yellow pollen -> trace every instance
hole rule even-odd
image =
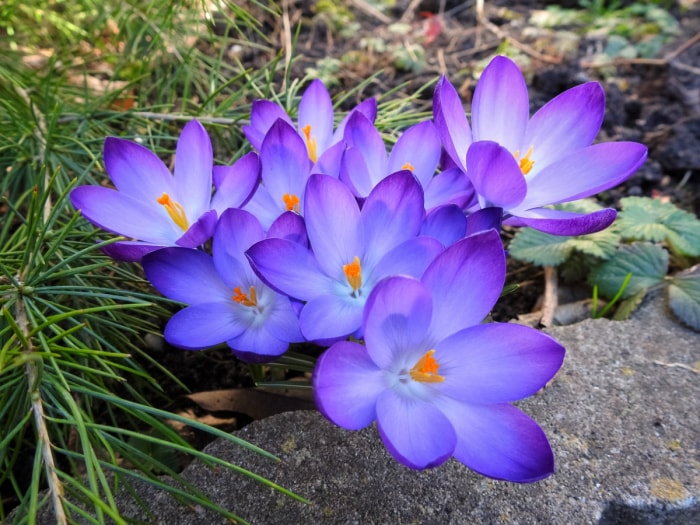
[[[309,157],[312,162],[317,162],[317,143],[316,138],[311,135],[311,125],[307,125],[300,129],[305,136],[305,140],[307,147]]]
[[[443,382],[445,377],[438,375],[439,364],[433,356],[436,350],[432,349],[424,354],[410,371],[410,375],[413,380],[420,382],[432,383]]]
[[[242,292],[240,287],[234,287],[234,294],[232,298],[235,302],[244,305],[242,306],[253,307],[257,306],[257,294],[254,286],[250,286],[248,295]]]
[[[521,159],[519,159],[519,165],[521,172],[525,175],[529,173],[534,165],[535,161],[530,159],[531,154],[532,155],[534,148],[532,145],[528,150],[525,156]],[[518,160],[520,152],[518,149],[514,154],[515,159]]]
[[[173,222],[184,231],[188,230],[189,226],[184,209],[179,203],[171,199],[169,195],[164,192],[161,197],[157,199],[157,202],[165,208]]]
[[[293,211],[299,214],[299,206],[300,200],[298,196],[294,194],[285,193],[282,197],[282,199],[285,204],[287,211]]]
[[[415,168],[411,163],[407,162],[402,166],[401,170],[408,170],[412,172],[416,171],[415,170]]]
[[[352,262],[347,264],[343,265],[343,270],[347,280],[350,285],[353,289],[353,291],[357,291],[362,285],[362,281],[361,266],[360,261],[358,256],[355,256]]]

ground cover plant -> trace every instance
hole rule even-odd
[[[0,321],[1,519],[14,507],[13,522],[34,522],[41,507],[47,507],[56,521],[126,522],[115,504],[115,493],[131,481],[145,481],[165,488],[186,503],[211,507],[232,520],[245,521],[228,509],[219,509],[193,487],[179,487],[178,471],[189,456],[254,477],[291,497],[302,497],[200,451],[174,429],[181,424],[267,454],[218,429],[166,409],[179,375],[143,340],[146,335],[185,350],[224,349],[236,356],[224,364],[246,381],[289,386],[292,373],[303,374],[321,412],[343,428],[358,429],[375,422],[390,454],[410,468],[428,468],[454,457],[485,476],[517,482],[534,482],[553,473],[555,459],[542,429],[511,403],[535,392],[555,375],[565,355],[560,344],[532,327],[483,322],[504,292],[508,270],[500,229],[526,226],[509,245],[513,255],[549,267],[567,263],[576,250],[597,261],[590,279],[602,295],[633,294],[666,280],[665,248],[674,256],[673,269],[690,267],[697,258],[697,218],[654,201],[622,199],[622,210],[564,203],[610,190],[633,176],[646,159],[647,148],[637,140],[604,140],[605,95],[596,81],[564,88],[537,112],[531,112],[527,84],[516,61],[489,49],[471,103],[462,100],[463,91],[436,72],[407,96],[398,89],[380,89],[385,69],[370,72],[351,85],[322,60],[303,70],[303,46],[291,30],[290,11],[274,3],[164,5],[160,3],[107,5],[84,0],[80,5],[45,2],[3,8],[7,46],[0,63],[4,133],[0,147],[3,218],[0,233],[2,314]],[[668,279],[672,303],[680,318],[697,329],[697,276],[691,272]],[[388,53],[398,71],[422,72],[421,55],[413,45],[398,44],[415,30],[394,26]],[[289,43],[282,54],[269,39],[269,20],[281,20]],[[319,2],[311,12],[328,23],[351,14]],[[420,26],[426,47],[437,26]],[[188,354],[169,347],[169,363]],[[326,87],[338,82],[344,88],[331,95]],[[647,266],[628,261],[629,256],[645,258]],[[381,1],[371,16],[384,17]]]

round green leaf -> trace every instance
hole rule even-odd
[[[608,298],[613,297],[619,290],[628,273],[633,274],[621,297],[628,298],[642,290],[662,282],[666,275],[668,267],[668,253],[658,245],[640,242],[629,245],[621,246],[613,257],[593,270],[589,280],[592,285],[597,285],[601,295]]]
[[[556,236],[549,234],[530,228],[522,228],[515,236],[510,243],[508,249],[509,255],[517,259],[533,263],[542,266],[558,266],[567,260],[573,248],[568,242],[572,238],[567,236]]]
[[[664,241],[668,242],[673,251],[684,255],[695,256],[700,255],[700,220],[692,214],[682,210],[670,203],[666,203],[659,200],[641,197],[627,197],[620,200],[623,209],[618,216],[617,225],[623,238],[653,241],[657,242]]]
[[[671,280],[668,291],[671,308],[676,315],[685,323],[696,330],[700,330],[700,273],[693,273],[695,274],[674,276]]]

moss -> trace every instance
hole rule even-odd
[[[281,445],[281,450],[286,453],[290,453],[295,450],[296,450],[297,446],[296,442],[295,437],[296,436],[292,435]]]
[[[652,481],[651,486],[651,494],[659,499],[671,502],[689,498],[689,492],[681,482],[668,478],[659,478]]]

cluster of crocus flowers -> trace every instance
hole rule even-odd
[[[505,278],[505,254],[499,235],[501,224],[527,225],[563,235],[597,232],[615,219],[614,209],[581,216],[550,209],[548,205],[592,195],[629,177],[646,158],[644,145],[626,142],[594,144],[604,112],[604,94],[599,84],[587,83],[563,93],[529,118],[529,101],[523,76],[511,60],[497,56],[483,73],[475,91],[471,127],[455,90],[446,78],[439,79],[434,98],[434,119],[414,125],[399,135],[389,152],[374,124],[378,104],[371,98],[349,112],[336,128],[332,99],[320,80],[313,81],[302,96],[296,120],[272,101],[255,101],[245,133],[253,150],[229,166],[214,166],[211,142],[201,123],[187,123],[178,141],[173,175],[156,155],[137,143],[108,137],[104,150],[105,167],[115,187],[85,186],[72,190],[71,201],[93,224],[128,238],[109,245],[108,253],[118,259],[142,262],[146,276],[158,291],[185,306],[166,325],[164,335],[170,344],[190,350],[226,343],[242,361],[268,362],[283,354],[292,343],[310,342],[329,347],[318,359],[312,379],[317,406],[326,417],[343,428],[359,429],[375,423],[390,455],[408,467],[419,469],[437,466],[452,456],[477,472],[496,479],[523,482],[540,480],[554,472],[554,456],[543,431],[532,419],[510,404],[535,392],[553,378],[563,362],[564,348],[550,337],[529,327],[483,322],[501,294]]]

